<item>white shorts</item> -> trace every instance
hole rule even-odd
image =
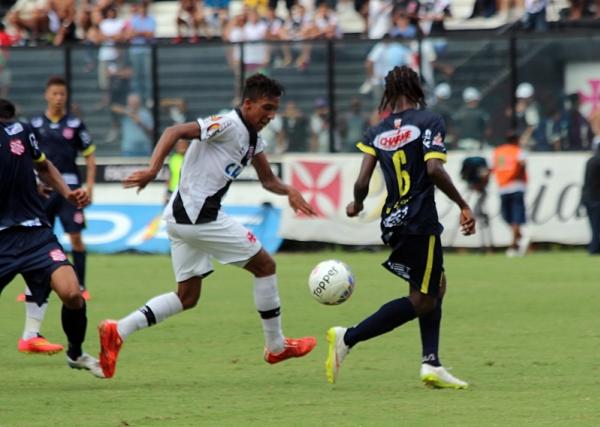
[[[222,212],[220,211],[216,220],[205,224],[192,225],[167,222],[167,231],[171,244],[171,256],[177,283],[195,277],[203,277],[213,271],[212,258],[216,259],[223,264],[235,264],[239,266],[244,266],[246,262],[260,251],[261,244],[252,232]]]

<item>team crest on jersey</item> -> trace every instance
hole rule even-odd
[[[217,121],[221,119],[223,117],[218,115],[213,115],[211,116],[210,116],[209,120],[213,121]]]
[[[31,125],[36,128],[38,128],[42,127],[43,123],[43,118],[41,117],[36,117],[31,120]]]
[[[68,140],[72,139],[74,135],[74,129],[70,127],[65,127],[63,130],[63,137]]]
[[[415,140],[420,136],[421,132],[418,127],[411,125],[407,125],[399,128],[381,133],[374,141],[373,145],[381,150],[390,151],[394,151],[403,146]]]
[[[23,144],[20,140],[16,139],[10,141],[10,149],[13,154],[20,156],[25,152],[25,148]]]
[[[394,122],[394,128],[397,129],[401,127],[402,120],[400,119],[395,119]]]
[[[68,127],[75,128],[79,127],[81,123],[81,120],[78,118],[69,118],[66,123]]]
[[[23,131],[24,130],[22,124],[17,122],[17,123],[12,124],[9,126],[5,127],[5,132],[9,135],[15,135]]]
[[[68,260],[67,259],[67,257],[62,250],[58,249],[53,249],[55,250],[50,251],[49,255],[52,260],[56,262],[60,262]]]

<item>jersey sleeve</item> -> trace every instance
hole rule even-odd
[[[263,152],[268,142],[269,141],[265,141],[259,134],[257,137],[257,142],[255,150],[255,154],[257,154]]]
[[[374,136],[374,132],[372,128],[368,128],[365,132],[363,136],[363,140],[358,142],[355,146],[362,152],[376,157],[377,155],[375,148],[373,144]]]
[[[215,115],[205,118],[198,118],[197,122],[200,128],[200,141],[209,141],[216,142],[220,140],[222,136],[227,134],[228,129],[232,127],[232,123],[230,119],[226,117],[217,115]]]
[[[24,134],[27,139],[27,142],[31,156],[34,162],[37,163],[43,162],[46,158],[45,154],[40,150],[38,141],[35,133],[32,127],[28,125],[24,124]]]
[[[446,134],[445,125],[443,120],[439,115],[435,115],[430,122],[424,131],[422,140],[423,146],[424,161],[432,159],[439,159],[446,163],[447,159],[447,151],[444,143]]]
[[[84,123],[81,121],[76,131],[80,151],[82,152],[83,156],[87,157],[88,156],[95,152],[96,148],[90,135]]]

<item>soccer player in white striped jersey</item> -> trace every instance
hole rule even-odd
[[[293,211],[306,215],[314,215],[315,211],[305,200],[298,190],[282,182],[272,171],[263,149],[265,144],[257,133],[273,119],[278,108],[283,89],[279,82],[257,73],[246,80],[240,107],[221,115],[173,126],[165,130],[157,144],[151,159],[149,168],[137,171],[124,180],[124,187],[142,189],[157,176],[166,157],[180,138],[193,140],[184,158],[179,185],[165,208],[164,215],[171,244],[171,255],[178,288],[176,292],[171,292],[152,298],[140,309],[117,321],[107,319],[99,324],[101,346],[100,363],[107,379],[114,375],[117,358],[122,343],[133,332],[153,325],[184,310],[194,307],[199,300],[202,282],[213,270],[211,261],[214,257],[221,263],[232,264],[247,270],[254,275],[254,301],[262,320],[265,342],[264,358],[267,363],[273,364],[292,357],[301,357],[310,352],[317,343],[314,337],[294,339],[284,337],[281,325],[280,302],[278,291],[275,262],[252,233],[221,211],[221,200],[231,183],[248,163],[252,164],[263,187],[271,192],[287,196]]]

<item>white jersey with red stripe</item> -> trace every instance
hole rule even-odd
[[[187,224],[207,223],[215,220],[220,209],[220,201],[227,191],[231,182],[237,178],[245,166],[251,162],[253,155],[260,153],[264,150],[264,141],[244,122],[239,110],[235,109],[223,114],[197,119],[200,130],[200,138],[192,142],[185,156],[181,170],[179,185],[164,210],[163,218],[168,222]],[[251,140],[256,137],[255,149],[251,149]]]

